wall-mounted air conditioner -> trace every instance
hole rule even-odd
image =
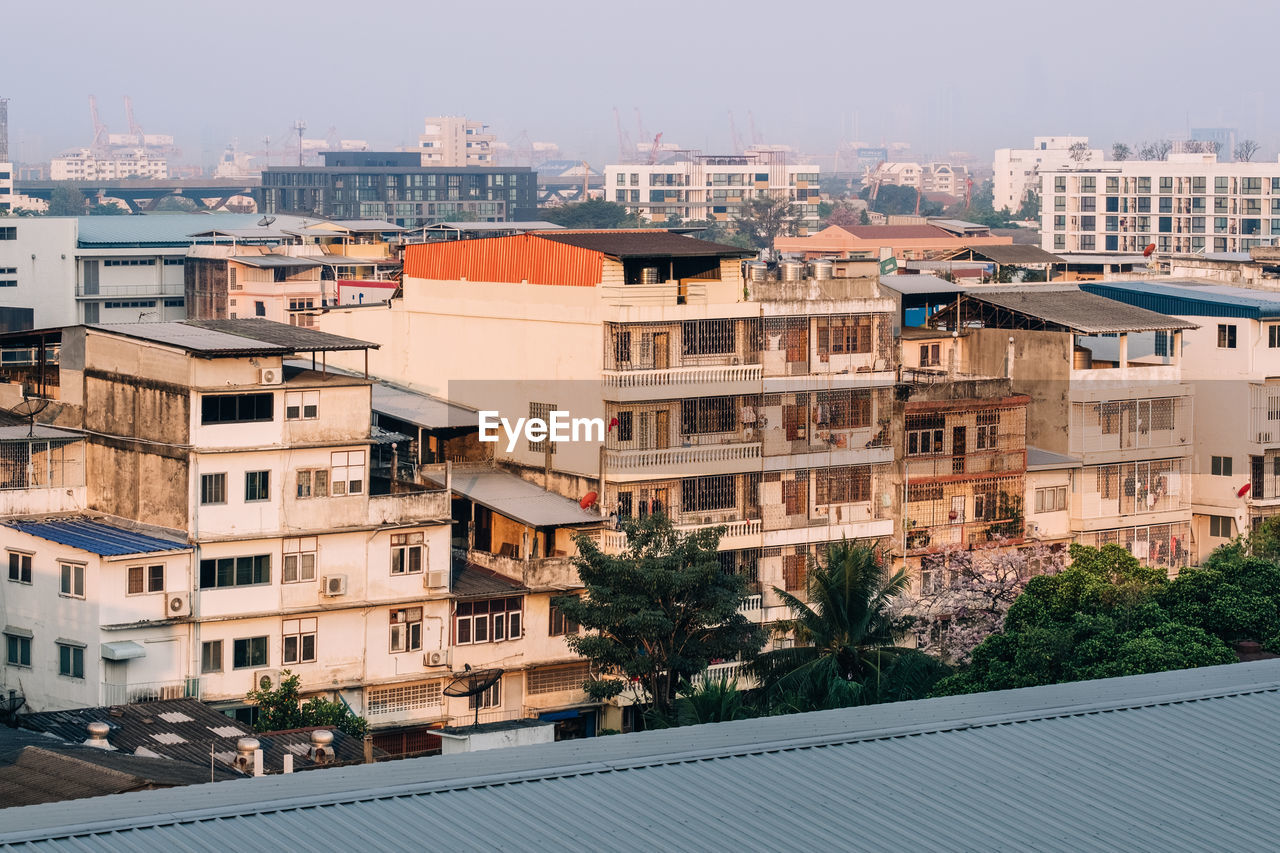
[[[274,385],[281,384],[283,380],[282,371],[280,368],[264,368],[260,370],[260,384],[265,385]]]
[[[176,618],[189,616],[191,612],[190,593],[186,592],[176,592],[174,593],[166,593],[164,597],[165,618]]]
[[[347,591],[347,575],[329,575],[322,578],[321,595],[328,597],[332,597],[345,595]]]
[[[424,666],[433,667],[449,666],[451,663],[451,649],[439,649],[441,650],[428,651],[424,653],[423,662]]]

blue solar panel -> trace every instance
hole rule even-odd
[[[104,522],[81,518],[62,518],[36,521],[13,520],[4,522],[6,526],[34,536],[104,556],[112,556],[147,553],[185,549],[189,547],[185,542],[161,538],[118,527]]]

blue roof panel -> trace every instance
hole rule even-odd
[[[1174,316],[1240,317],[1260,320],[1280,318],[1280,294],[1227,285],[1209,284],[1183,280],[1163,281],[1128,281],[1080,282],[1080,289],[1120,302]]]
[[[8,527],[37,537],[103,556],[115,556],[189,549],[189,545],[182,541],[166,539],[130,530],[101,521],[84,518],[55,518],[42,520],[10,520],[3,522]]]

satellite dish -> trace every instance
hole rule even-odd
[[[29,437],[34,435],[34,425],[35,417],[46,409],[52,401],[44,398],[26,398],[22,401],[8,410],[12,413],[29,421]]]
[[[503,669],[497,668],[473,670],[469,664],[465,664],[463,672],[455,675],[453,679],[442,691],[444,695],[452,697],[472,697],[483,693],[497,683],[504,673]],[[478,727],[479,721],[480,702],[476,702],[474,726]]]
[[[589,508],[595,504],[598,498],[598,493],[594,491],[590,491],[580,499],[580,507],[585,510]]]
[[[264,215],[260,221],[256,224],[261,227],[266,227],[271,225],[277,218],[273,216],[266,216]]]

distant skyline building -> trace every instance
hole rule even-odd
[[[1033,146],[1028,149],[1001,148],[995,151],[993,163],[993,208],[998,211],[1004,209],[1014,212],[1018,210],[1028,193],[1039,188],[1041,172],[1054,170],[1065,167],[1073,163],[1071,147],[1078,144],[1088,145],[1089,138],[1085,136],[1038,136],[1033,138]],[[1105,157],[1102,149],[1088,149],[1083,162],[1100,162]]]
[[[424,133],[418,138],[422,165],[455,167],[492,165],[493,161],[493,147],[497,136],[487,132],[488,126],[480,122],[457,116],[436,116],[425,118]]]
[[[82,181],[115,180],[132,178],[151,179],[167,179],[169,175],[167,161],[140,148],[124,152],[116,151],[108,155],[99,155],[89,148],[80,148],[55,157],[50,163],[50,179],[55,180],[75,180]]]

